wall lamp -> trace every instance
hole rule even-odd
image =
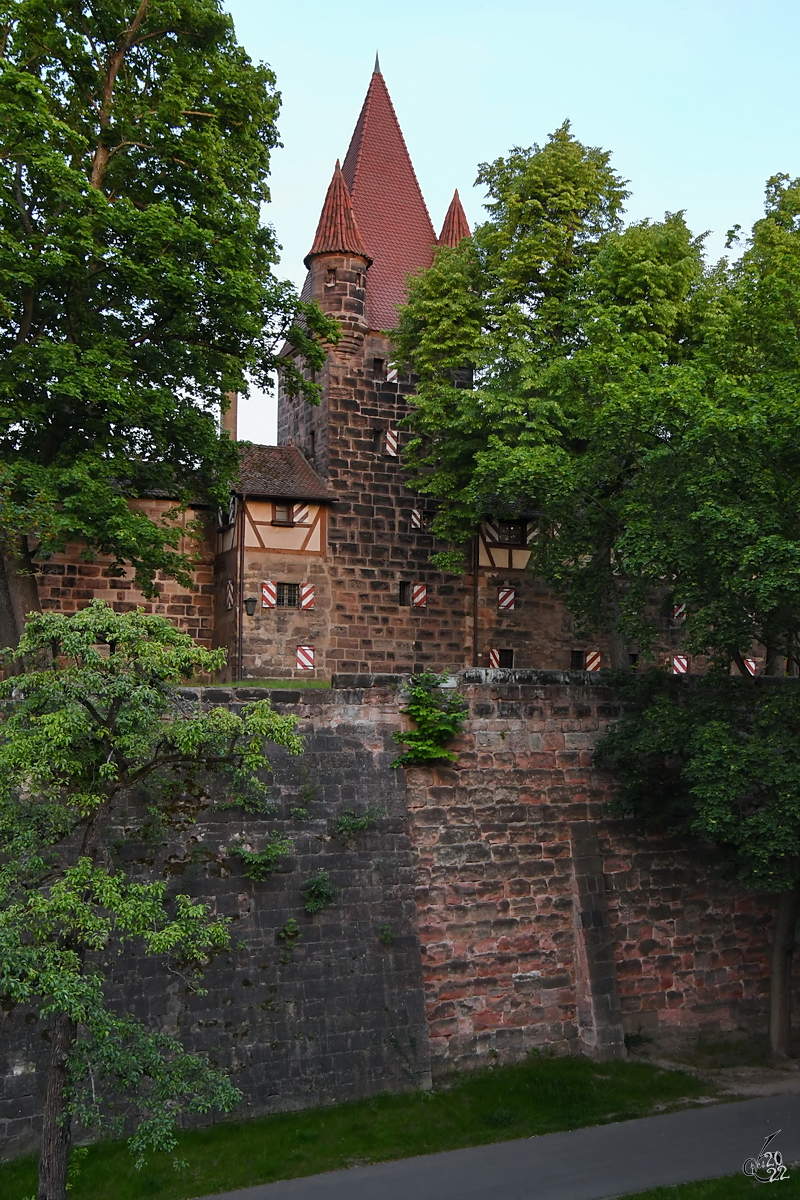
[[[247,615],[250,617],[254,617],[257,604],[257,597],[253,596],[245,598],[244,605]]]

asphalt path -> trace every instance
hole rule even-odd
[[[800,1094],[787,1094],[681,1111],[675,1113],[371,1165],[227,1192],[206,1200],[601,1200],[657,1187],[740,1172],[745,1158],[757,1156],[766,1137],[781,1130],[769,1147],[780,1151],[786,1164],[800,1162]]]

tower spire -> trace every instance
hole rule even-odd
[[[436,237],[384,79],[377,64],[341,170],[352,200],[353,211],[367,251],[374,261],[370,269],[367,293],[367,318],[373,330],[391,330],[396,324],[398,306],[405,302],[407,277],[431,265]]]
[[[350,195],[346,185],[339,161],[337,160],[332,179],[328,189],[312,247],[304,261],[307,268],[310,268],[311,261],[316,255],[328,253],[348,253],[362,256],[371,264],[371,259],[367,252],[356,221]]]
[[[379,61],[379,55],[376,50],[375,64],[373,73],[378,75],[382,74]]]
[[[458,191],[456,188],[453,198],[446,214],[443,226],[438,240],[440,245],[445,245],[453,248],[457,247],[464,238],[471,237],[469,226],[460,199]]]

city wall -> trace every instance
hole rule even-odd
[[[178,803],[171,833],[143,826],[140,811],[118,830],[114,851],[143,879],[166,867],[173,888],[202,899],[231,919],[232,949],[212,963],[202,997],[158,963],[120,959],[112,981],[118,1004],[227,1067],[244,1096],[237,1118],[422,1086],[453,1070],[520,1058],[533,1048],[614,1057],[625,1055],[624,1034],[637,1034],[667,1050],[704,1032],[763,1031],[766,1014],[770,898],[749,895],[713,877],[701,853],[646,834],[633,822],[608,817],[614,779],[592,767],[592,746],[620,711],[613,694],[584,673],[474,670],[463,672],[458,685],[470,709],[452,766],[395,770],[395,733],[403,727],[402,694],[392,676],[340,676],[331,690],[206,689],[203,702],[237,705],[269,693],[278,711],[297,714],[307,751],[296,759],[277,749],[272,755],[275,814],[255,820],[232,808],[194,817]],[[0,1141],[7,1156],[34,1145],[48,1049],[49,1027],[31,1011],[0,1011]],[[287,831],[295,849],[264,882],[251,881],[225,849],[246,829],[254,845],[262,845],[269,831]],[[311,917],[304,912],[301,883],[324,869],[337,889],[333,903]],[[336,817],[369,808],[384,810],[369,829],[345,837],[336,834]],[[280,936],[296,920],[300,938]]]

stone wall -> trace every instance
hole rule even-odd
[[[206,996],[197,996],[159,962],[121,960],[112,978],[119,1004],[156,1027],[181,1035],[186,1045],[228,1068],[245,1097],[236,1118],[427,1085],[430,1075],[414,895],[413,851],[407,834],[402,775],[388,766],[397,751],[390,735],[399,726],[395,694],[374,689],[370,694],[321,691],[272,694],[277,710],[297,713],[307,749],[300,759],[276,749],[271,756],[277,815],[256,820],[233,808],[191,823],[191,808],[179,802],[175,814],[183,832],[162,844],[157,830],[143,837],[141,812],[117,831],[117,851],[134,871],[147,877],[162,860],[172,888],[208,902],[215,913],[230,917],[233,949],[216,959],[205,977]],[[11,1155],[31,1148],[37,1131],[49,1037],[47,1021],[39,1021],[31,1011],[0,1012],[0,1152]],[[258,848],[270,830],[288,831],[295,840],[294,853],[263,883],[246,878],[239,860],[224,851],[245,828]],[[369,804],[386,810],[374,827],[344,843],[332,836],[334,817],[349,808],[360,812]],[[331,905],[312,917],[304,914],[300,883],[326,869],[339,894]],[[227,692],[216,688],[204,694],[216,703],[265,697],[264,690]],[[279,933],[293,917],[302,935],[290,949]],[[290,808],[307,807],[309,818],[300,822],[291,816]]]
[[[308,746],[303,757],[272,754],[277,815],[255,822],[233,809],[191,823],[189,810],[180,811],[184,832],[164,845],[147,841],[134,817],[118,833],[118,850],[145,877],[161,855],[174,887],[208,901],[216,912],[230,916],[236,949],[218,959],[207,975],[208,996],[196,997],[155,964],[121,963],[114,982],[121,1003],[228,1067],[247,1098],[238,1116],[316,1104],[420,1085],[451,1070],[518,1059],[533,1047],[608,1057],[624,1055],[623,1035],[640,1033],[665,1050],[706,1032],[755,1034],[765,1029],[771,903],[715,879],[702,855],[607,815],[614,780],[592,767],[592,746],[620,711],[614,696],[587,673],[471,670],[461,677],[469,712],[453,766],[395,771],[393,735],[404,721],[397,677],[340,676],[334,689],[269,693],[279,711],[297,713]],[[36,1129],[48,1029],[30,1013],[0,1013],[0,1137],[9,1153],[29,1147]],[[264,883],[253,883],[224,849],[246,827],[258,847],[271,829],[291,831],[295,853]],[[311,918],[303,913],[300,884],[323,868],[339,890],[335,904]],[[370,805],[387,808],[373,828],[343,843],[332,834],[335,815]],[[265,695],[264,689],[208,689],[206,702],[235,704]],[[278,935],[292,917],[304,935],[290,954]],[[309,820],[298,823],[290,813],[307,806]]]

